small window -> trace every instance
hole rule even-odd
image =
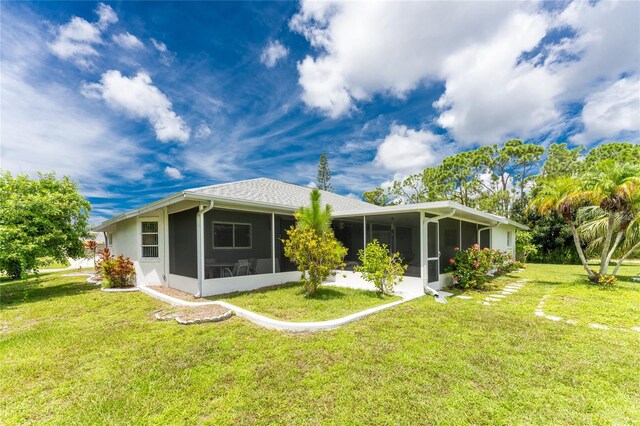
[[[251,224],[235,223],[229,223],[213,222],[213,248],[251,248]]]
[[[155,258],[159,257],[159,247],[158,226],[158,222],[144,221],[146,222],[141,222],[141,236],[142,258]]]
[[[511,231],[507,231],[507,247],[512,247],[512,233]]]

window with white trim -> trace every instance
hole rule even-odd
[[[511,231],[507,231],[507,247],[512,247],[512,233]]]
[[[213,249],[248,248],[252,248],[252,241],[251,224],[246,223],[213,222]]]
[[[141,258],[155,258],[159,257],[159,242],[158,221],[141,221]]]

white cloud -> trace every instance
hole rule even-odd
[[[548,11],[535,2],[319,2],[303,0],[299,13],[290,20],[290,29],[304,35],[317,52],[298,62],[299,83],[303,90],[302,99],[306,105],[334,118],[349,114],[360,105],[380,95],[402,99],[419,86],[442,82],[446,91],[435,105],[439,113],[436,122],[450,132],[458,142],[469,145],[501,142],[506,136],[531,137],[551,132],[563,132],[569,124],[565,110],[566,104],[583,101],[603,81],[615,81],[622,75],[639,73],[640,50],[637,26],[640,3],[620,1],[600,2],[571,2],[564,10]],[[545,38],[552,30],[568,28],[575,33],[561,40]]]
[[[394,124],[391,128],[389,133],[379,146],[374,162],[377,165],[391,172],[407,174],[421,170],[436,163],[438,158],[432,147],[443,143],[440,137],[427,130],[417,130],[409,129],[407,126]]]
[[[119,21],[117,15],[110,6],[103,3],[99,3],[98,8],[96,12],[98,14],[99,18],[97,25],[100,29],[104,30],[110,25]]]
[[[196,129],[195,133],[195,137],[199,139],[203,139],[207,138],[211,135],[212,131],[211,130],[207,125],[206,123],[201,123]]]
[[[96,12],[99,16],[99,20],[95,23],[91,23],[82,18],[74,16],[68,23],[58,26],[56,38],[49,45],[52,52],[61,59],[73,61],[77,65],[84,68],[92,67],[91,57],[100,55],[94,46],[102,44],[101,33],[111,24],[117,22],[117,16],[110,6],[100,3]]]
[[[636,76],[622,79],[587,97],[582,112],[582,120],[584,124],[584,132],[575,136],[571,139],[577,143],[586,144],[606,138],[612,139],[624,132],[640,132],[640,79]]]
[[[273,41],[268,43],[263,50],[261,55],[260,60],[263,64],[269,68],[274,67],[279,60],[285,58],[289,54],[289,50],[285,47],[278,41]]]
[[[151,38],[152,44],[155,48],[160,54],[160,61],[166,66],[170,66],[173,61],[175,54],[169,50],[167,46],[164,42]]]
[[[309,181],[305,186],[311,188],[317,188],[317,183],[313,181]]]
[[[143,43],[135,36],[127,32],[123,33],[117,34],[112,37],[115,42],[122,47],[128,49],[138,49],[144,47]]]
[[[84,95],[91,98],[99,98],[104,100],[108,106],[135,118],[148,120],[154,128],[157,139],[163,142],[167,142],[171,140],[185,142],[189,139],[190,129],[181,117],[172,110],[172,105],[167,96],[154,86],[148,73],[142,72],[131,78],[124,76],[117,70],[109,70],[103,74],[99,83],[83,84],[82,91]]]
[[[183,179],[183,176],[179,169],[175,168],[176,167],[166,166],[164,172],[167,177],[178,180]]]

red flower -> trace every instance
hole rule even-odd
[[[479,249],[480,248],[478,244],[477,243],[472,246],[476,249]]]
[[[449,261],[450,264],[452,264],[456,261],[452,258],[450,258]]]
[[[454,250],[455,251],[459,251],[460,250],[459,247],[455,247]]]
[[[474,268],[476,269],[480,266],[479,262],[474,262]]]

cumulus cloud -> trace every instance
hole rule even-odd
[[[285,58],[289,53],[288,49],[282,45],[279,41],[273,41],[268,43],[263,50],[261,55],[260,60],[266,67],[271,68],[275,66],[279,60]]]
[[[389,133],[378,147],[374,163],[389,171],[396,173],[407,174],[412,173],[433,165],[437,162],[438,158],[432,147],[442,143],[441,137],[427,130],[417,130],[409,129],[407,126],[394,124],[391,128]]]
[[[419,86],[444,82],[445,92],[434,105],[439,114],[435,122],[450,132],[458,142],[469,145],[498,142],[509,136],[534,137],[567,125],[565,105],[582,101],[603,81],[616,81],[622,76],[637,73],[640,54],[637,32],[637,17],[640,13],[640,2],[572,2],[563,9],[551,11],[534,2],[319,2],[303,0],[299,12],[290,20],[290,28],[303,35],[317,51],[298,63],[299,83],[302,88],[302,99],[306,105],[334,118],[346,115],[375,96],[384,96],[402,99]],[[565,37],[548,37],[553,31],[564,31]]]
[[[108,106],[115,110],[120,111],[131,117],[148,120],[154,129],[157,139],[163,142],[176,141],[186,142],[189,138],[190,130],[182,118],[172,110],[172,105],[167,96],[154,86],[150,76],[144,72],[140,72],[135,76],[130,78],[122,75],[118,70],[109,70],[103,74],[99,83],[84,84],[81,91],[85,96],[104,100]]]
[[[97,22],[91,23],[82,18],[74,16],[69,22],[56,28],[56,38],[49,45],[52,52],[61,59],[73,61],[77,65],[84,68],[91,67],[92,63],[91,58],[100,55],[94,46],[102,44],[101,33],[111,24],[117,22],[117,16],[110,6],[100,3],[96,12],[100,18]]]
[[[124,48],[129,49],[138,49],[144,47],[143,43],[135,36],[127,32],[113,35],[113,40],[119,45]]]
[[[175,168],[176,167],[167,166],[166,168],[165,166],[164,174],[168,177],[172,179],[178,180],[183,179],[183,176],[179,169]]]
[[[600,140],[604,138],[614,138],[624,132],[640,132],[640,80],[637,75],[633,77],[624,78],[588,96],[582,111],[581,117],[584,124],[584,131],[571,139],[575,142],[582,144]]]

